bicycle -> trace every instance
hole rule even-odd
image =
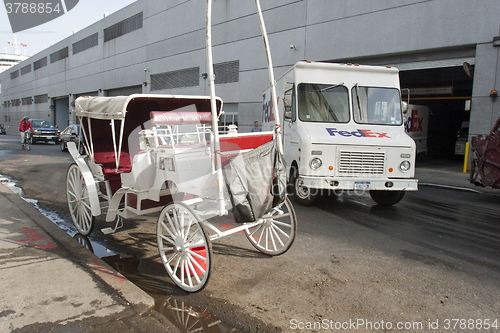
[[[22,145],[22,149],[30,151],[31,147],[32,139],[31,131],[25,131],[24,134],[24,139]]]

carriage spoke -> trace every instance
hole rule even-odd
[[[178,236],[179,235],[179,231],[178,230],[175,222],[173,222],[172,217],[171,219],[170,213],[168,213],[165,215],[172,229],[172,231],[175,235],[175,237],[174,238]],[[175,213],[175,209],[173,213],[175,219],[176,214]]]
[[[182,259],[181,262],[181,278],[180,280],[181,284],[185,284],[185,275],[184,277],[185,271],[185,259]]]
[[[193,285],[191,276],[195,273],[193,271],[192,273],[189,267],[189,259],[186,258],[185,261],[185,272],[188,282],[188,284],[191,288]]]
[[[190,271],[191,269],[192,274],[195,278],[198,284],[199,283],[202,281],[199,278],[198,274],[196,274],[196,271],[193,265],[193,263],[197,263],[196,262],[192,257],[188,256],[187,262],[189,266]]]
[[[293,225],[283,222],[274,220],[273,218],[271,221],[271,222],[277,225],[279,225],[287,228],[291,228],[292,226]]]
[[[191,261],[191,262],[195,264],[198,270],[204,274],[206,271],[206,270],[202,268],[200,264],[196,261],[197,260],[193,258],[192,253],[189,253],[188,255]],[[204,259],[206,259],[205,257]]]
[[[179,255],[177,253],[173,253],[173,254],[166,262],[166,264],[171,264],[169,263]]]
[[[175,265],[173,272],[173,276],[174,274],[175,276],[179,267],[179,264],[181,260],[181,258],[179,255]]]
[[[274,242],[274,237],[278,240],[281,245],[281,246],[285,246],[284,245],[280,237],[276,231],[276,227],[272,225],[271,225],[270,229],[271,231],[271,235],[274,235],[273,240],[273,244]],[[276,247],[275,245],[275,249],[276,251]],[[286,234],[285,235],[286,237]]]
[[[175,242],[171,239],[166,236],[162,235],[160,235],[161,238],[172,244],[175,244]]]
[[[199,254],[190,250],[188,250],[188,253],[206,262],[207,260],[207,258],[202,256]]]
[[[171,237],[173,239],[175,239],[175,237],[168,227],[167,226],[163,221],[159,222],[161,223],[161,225],[167,232]],[[174,243],[174,241],[171,242]]]
[[[265,228],[265,237],[266,243],[265,241],[266,246],[266,250],[269,250],[268,245],[269,239],[268,241],[269,232],[269,228]]]
[[[276,245],[274,238],[273,231],[272,227],[268,227],[268,229],[267,227],[271,241],[272,246],[274,247],[274,251],[276,251],[277,250]]]

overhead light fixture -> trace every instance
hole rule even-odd
[[[493,46],[495,47],[499,47],[500,45],[500,36],[497,36],[493,38]]]

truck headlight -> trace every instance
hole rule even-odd
[[[314,170],[315,170],[321,167],[322,165],[322,160],[319,158],[313,158],[310,163],[310,167]]]
[[[406,172],[410,169],[411,165],[411,163],[409,161],[405,160],[400,163],[399,168],[401,172]]]

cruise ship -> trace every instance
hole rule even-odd
[[[10,54],[0,53],[0,72],[2,72],[6,70],[28,58],[27,56],[16,54]]]

